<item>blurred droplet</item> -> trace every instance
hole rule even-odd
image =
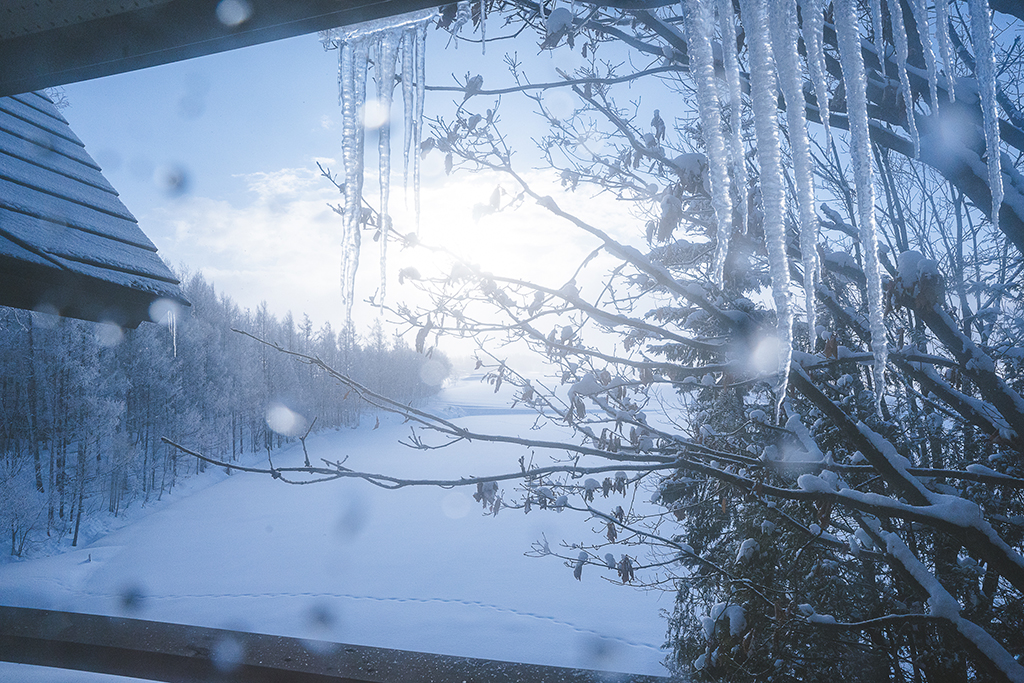
[[[601,670],[605,670],[612,667],[612,660],[615,654],[615,645],[611,640],[594,635],[583,637],[579,644],[581,661],[581,665],[586,668]]]
[[[343,544],[350,542],[359,536],[366,526],[370,516],[366,500],[359,494],[354,492],[344,500],[335,523],[335,532]]]
[[[464,517],[469,514],[472,504],[470,497],[460,491],[452,491],[445,496],[441,502],[441,508],[444,515],[449,518],[454,519],[459,519]]]
[[[273,431],[283,436],[293,437],[304,435],[308,424],[305,417],[280,403],[272,403],[266,411],[266,421],[269,428]]]
[[[432,386],[437,386],[441,385],[445,378],[447,373],[443,364],[433,359],[429,359],[420,367],[420,378],[423,383]]]
[[[189,176],[187,171],[182,167],[175,164],[161,165],[154,171],[153,178],[154,183],[169,197],[178,197],[188,192],[189,188]]]
[[[575,107],[575,102],[569,94],[558,89],[545,92],[542,102],[549,114],[560,120],[567,120],[573,115]]]
[[[390,113],[381,101],[374,99],[367,99],[360,112],[360,116],[366,129],[375,129],[379,128],[389,121]]]
[[[178,113],[181,118],[188,120],[194,120],[200,118],[205,110],[205,100],[200,97],[193,94],[182,96],[178,101]]]
[[[97,325],[95,332],[95,337],[96,341],[100,346],[108,348],[116,346],[123,339],[124,333],[122,328],[114,322],[102,322]]]
[[[779,363],[780,343],[776,336],[764,336],[757,344],[750,358],[751,369],[756,373],[761,374],[773,374],[778,371]]]
[[[181,312],[181,305],[177,302],[171,299],[165,298],[160,298],[153,301],[149,308],[149,316],[151,321],[159,324],[168,325],[172,324],[174,318],[177,318]]]
[[[242,24],[252,17],[252,8],[250,4],[247,0],[221,0],[218,4],[216,10],[217,18],[222,24],[228,27],[236,27]]]
[[[139,586],[135,585],[128,585],[121,590],[118,596],[119,607],[124,614],[133,614],[139,612],[142,608],[145,597],[143,592]]]
[[[60,319],[60,314],[58,309],[54,305],[44,303],[36,306],[33,313],[38,315],[33,315],[32,319],[34,326],[44,329],[50,329],[57,325]]]
[[[216,668],[222,672],[230,672],[236,669],[241,665],[244,655],[244,646],[236,637],[228,635],[218,640],[214,645],[211,652],[211,660]]]
[[[200,118],[205,112],[207,105],[207,97],[211,89],[209,78],[202,72],[192,72],[186,76],[183,90],[179,96],[177,106],[179,116],[186,120],[194,120]]]
[[[323,602],[318,602],[310,607],[305,616],[304,633],[302,643],[307,650],[319,654],[328,654],[339,648],[338,644],[332,641],[332,634],[338,620],[336,615],[329,605]]]
[[[323,603],[317,603],[311,607],[307,615],[309,625],[319,628],[329,627],[335,623],[335,617],[329,606]]]

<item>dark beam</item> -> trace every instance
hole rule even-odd
[[[491,683],[595,683],[612,680],[627,683],[665,683],[668,678],[615,673],[421,653],[363,646],[308,641],[292,638],[133,619],[24,608],[0,606],[0,661],[96,672],[168,682],[185,681],[323,683],[461,683],[467,681],[487,681]]]
[[[134,329],[142,322],[150,321],[150,305],[162,295],[151,290],[153,282],[139,276],[135,287],[121,285],[105,280],[8,256],[0,255],[0,306],[47,312],[66,317],[96,322],[110,322],[125,328]],[[179,293],[176,297],[165,294],[185,307],[190,305]],[[164,283],[156,282],[165,290],[177,291],[177,287],[169,287]]]
[[[8,96],[249,46],[427,8],[441,4],[436,0],[247,0],[251,13],[247,20],[235,27],[224,25],[216,16],[217,0],[171,0],[163,4],[143,7],[87,21],[66,23],[60,12],[73,13],[77,3],[58,4],[56,27],[0,40],[0,96]]]

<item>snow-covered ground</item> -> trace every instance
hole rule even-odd
[[[666,675],[662,662],[665,623],[658,610],[672,608],[672,596],[614,585],[590,567],[579,583],[558,559],[523,557],[534,540],[593,542],[592,526],[575,513],[505,511],[495,517],[483,516],[469,489],[410,488],[390,492],[360,481],[341,481],[309,486],[291,486],[264,476],[207,472],[187,495],[178,494],[130,524],[70,553],[0,566],[0,604],[123,616],[409,650],[534,663]],[[517,470],[523,448],[466,442],[438,451],[415,451],[396,443],[410,434],[410,426],[392,416],[382,416],[377,430],[371,417],[358,429],[326,432],[306,440],[312,460],[348,458],[346,467],[411,476],[467,476]],[[438,401],[441,410],[463,425],[479,431],[527,434],[534,422],[531,412],[507,408],[512,396],[471,378],[444,390]],[[44,669],[0,664],[1,680],[56,680]],[[275,465],[302,464],[298,443],[275,455]]]

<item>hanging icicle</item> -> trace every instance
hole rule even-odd
[[[436,10],[428,10],[326,32],[325,43],[339,46],[339,95],[343,117],[342,145],[345,204],[343,215],[342,266],[341,288],[347,321],[351,321],[364,218],[362,202],[365,132],[366,127],[378,128],[378,138],[380,202],[378,232],[381,274],[380,295],[382,303],[386,287],[387,232],[390,225],[389,207],[391,162],[390,141],[391,108],[400,50],[406,127],[404,150],[406,174],[410,155],[414,157],[414,165],[417,223],[419,210],[418,151],[423,105],[424,46],[426,26],[436,15]],[[377,84],[377,100],[369,108],[366,99],[366,82],[372,54],[374,65],[374,77]]]
[[[388,234],[391,227],[391,219],[389,211],[391,164],[391,115],[398,51],[402,37],[400,31],[388,31],[379,35],[376,40],[376,55],[374,62],[376,88],[379,105],[387,114],[378,130],[379,180],[379,205],[377,238],[380,246],[380,279],[379,302],[383,307],[386,295],[386,273]]]
[[[932,44],[931,31],[926,0],[910,0],[910,4],[917,27],[928,76],[932,111],[934,115],[938,110],[938,90],[937,67]]]
[[[742,128],[742,95],[737,48],[737,38],[732,0],[717,0],[718,17],[723,46],[722,52],[725,71],[725,78],[728,90],[730,110],[730,154],[733,174],[732,179],[743,232],[748,231],[748,182]]]
[[[907,62],[909,54],[909,47],[902,8],[900,2],[889,2],[890,18],[896,51],[897,63],[897,70],[901,88],[901,94],[905,107],[905,114],[914,149],[914,159],[919,158],[920,150],[920,138],[914,113],[914,100],[907,71]]]
[[[411,122],[407,113],[406,125],[411,124],[413,131],[412,149],[414,157],[414,201],[415,231],[419,236],[421,211],[420,196],[420,163],[421,159],[419,152],[422,135],[425,92],[425,72],[427,20],[416,25],[415,30],[415,55],[413,76],[415,83],[415,95],[411,109]],[[406,102],[406,111],[410,111],[410,104]]]
[[[824,129],[824,141],[826,150],[831,149],[830,115],[829,96],[824,55],[822,43],[823,38],[824,20],[823,12],[820,0],[800,0],[801,11],[804,22],[803,38],[807,48],[807,61],[808,71],[814,90],[820,118]]]
[[[482,54],[486,56],[486,45],[487,41],[486,32],[487,6],[487,0],[480,0],[480,22],[481,40]]]
[[[971,37],[974,45],[978,84],[982,109],[989,182],[992,198],[992,210],[991,221],[994,228],[998,230],[999,212],[1003,199],[1003,184],[1002,180],[999,123],[996,96],[997,91],[991,21],[991,15],[988,0],[970,0],[971,24]]]
[[[850,151],[854,172],[860,239],[863,252],[865,274],[867,282],[867,306],[874,362],[872,374],[874,382],[876,412],[880,415],[884,391],[884,373],[887,357],[887,346],[882,299],[881,274],[878,251],[877,229],[874,212],[874,192],[866,92],[867,82],[863,60],[860,49],[860,38],[854,0],[837,0],[835,4],[836,26],[841,63],[847,98],[850,126]]]
[[[697,84],[698,106],[706,149],[709,161],[712,199],[717,225],[717,241],[713,265],[713,282],[721,290],[724,286],[724,269],[732,228],[732,202],[730,196],[729,170],[719,106],[712,46],[709,37],[713,33],[710,9],[707,4],[711,0],[686,0],[684,12],[690,68]]]
[[[874,38],[874,43],[878,57],[880,63],[884,63],[885,58],[884,39],[883,29],[881,0],[869,0]],[[882,70],[884,74],[884,67]]]
[[[341,290],[347,321],[351,320],[355,288],[355,276],[358,266],[361,237],[364,134],[360,115],[365,104],[365,83],[367,63],[367,45],[364,39],[348,39],[340,47],[339,83],[343,121],[342,153],[345,170],[342,257]]]
[[[936,20],[936,32],[946,77],[948,95],[951,102],[955,101],[955,76],[953,72],[954,60],[954,53],[949,32],[950,28],[948,0],[935,0]]]
[[[751,67],[750,82],[759,165],[764,227],[774,301],[776,306],[779,353],[778,379],[776,389],[776,419],[780,419],[782,402],[785,398],[792,355],[792,310],[789,282],[789,264],[786,251],[785,200],[785,181],[782,163],[777,112],[777,85],[774,59],[764,0],[740,0],[742,21],[748,40]]]
[[[405,105],[405,117],[403,131],[403,188],[405,204],[408,208],[409,172],[411,158],[419,159],[418,149],[419,141],[414,141],[414,127],[411,120],[412,116],[409,104],[414,102],[417,86],[414,78],[410,76],[414,73],[415,53],[417,38],[417,32],[415,27],[404,30],[402,38],[402,80],[403,101]]]
[[[815,290],[818,269],[817,236],[818,219],[815,210],[813,167],[804,105],[803,76],[798,58],[798,31],[796,11],[796,0],[776,0],[769,8],[772,41],[780,83],[785,100],[790,143],[795,179],[799,219],[800,244],[803,272],[809,348],[813,352],[816,339]]]
[[[471,9],[470,0],[458,0],[455,19],[451,26],[450,33],[453,39],[457,38],[459,33],[465,25],[471,21],[472,14]],[[458,46],[458,40],[455,41],[456,49]]]

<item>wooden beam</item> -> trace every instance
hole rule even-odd
[[[226,25],[217,18],[217,0],[170,0],[161,4],[145,6],[79,22],[70,20],[63,14],[73,14],[76,3],[53,3],[53,27],[0,40],[0,96],[8,96],[249,46],[427,8],[443,4],[433,0],[244,0],[250,11],[247,19],[236,26]]]
[[[363,646],[310,641],[301,639],[133,619],[14,607],[0,606],[0,661],[95,672],[169,682],[209,680],[254,683],[274,682],[303,683],[462,683],[466,681],[486,681],[492,683],[596,683],[611,680],[624,683],[667,683],[667,678],[439,655]]]

